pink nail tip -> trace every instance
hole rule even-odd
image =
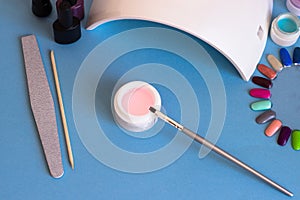
[[[250,96],[257,98],[268,99],[270,99],[271,95],[270,90],[266,89],[258,88],[254,88],[249,91]]]

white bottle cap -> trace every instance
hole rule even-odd
[[[145,131],[149,129],[156,123],[157,119],[156,115],[149,111],[150,105],[160,111],[161,105],[161,100],[160,96],[158,92],[154,87],[147,83],[142,81],[134,81],[127,83],[120,88],[119,88],[114,97],[113,108],[113,114],[114,118],[118,125],[125,129],[129,131],[136,132],[140,132]]]

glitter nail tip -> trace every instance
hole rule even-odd
[[[267,59],[269,63],[276,72],[280,72],[283,68],[283,65],[282,64],[274,55],[270,54],[268,56],[267,54]]]
[[[261,88],[254,88],[249,91],[250,96],[257,98],[268,99],[270,99],[271,95],[271,94],[270,90]]]
[[[276,118],[276,113],[272,110],[268,110],[264,112],[257,117],[255,121],[257,122],[255,123],[262,124],[266,123]]]
[[[283,146],[285,146],[290,136],[292,131],[289,127],[285,126],[283,126],[280,131],[277,141],[278,145]]]
[[[292,65],[292,60],[290,55],[287,49],[285,48],[281,48],[279,52],[280,54],[280,58],[282,63],[284,67],[291,67]]]
[[[263,64],[259,64],[257,67],[258,71],[262,74],[268,78],[272,80],[276,78],[277,74],[276,71],[275,71],[272,69]]]
[[[252,82],[255,84],[268,89],[272,88],[273,85],[271,80],[258,76],[254,76],[252,79]]]
[[[300,65],[300,47],[296,47],[293,52],[293,64],[296,65]]]

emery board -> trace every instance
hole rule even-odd
[[[64,172],[62,162],[60,146],[59,141],[57,128],[55,111],[53,99],[48,82],[44,67],[36,38],[33,34],[28,36],[23,36],[21,39],[24,58],[26,75],[27,77],[27,82],[31,107],[36,124],[43,149],[50,173],[54,178],[58,178],[62,176]]]

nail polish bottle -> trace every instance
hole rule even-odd
[[[81,37],[81,33],[80,20],[72,15],[71,4],[67,1],[63,1],[59,6],[58,10],[59,10],[58,14],[58,18],[53,24],[53,26],[54,38],[57,43],[64,44],[68,44],[72,43],[76,41]]]
[[[50,0],[32,0],[32,10],[33,14],[39,17],[45,17],[49,15],[50,15],[50,14],[52,10],[52,6]]]
[[[71,9],[74,17],[76,17],[80,20],[82,20],[84,17],[84,0],[67,0],[71,5]],[[59,12],[59,8],[58,10],[60,4],[64,1],[66,0],[57,0],[56,3],[57,12]]]

